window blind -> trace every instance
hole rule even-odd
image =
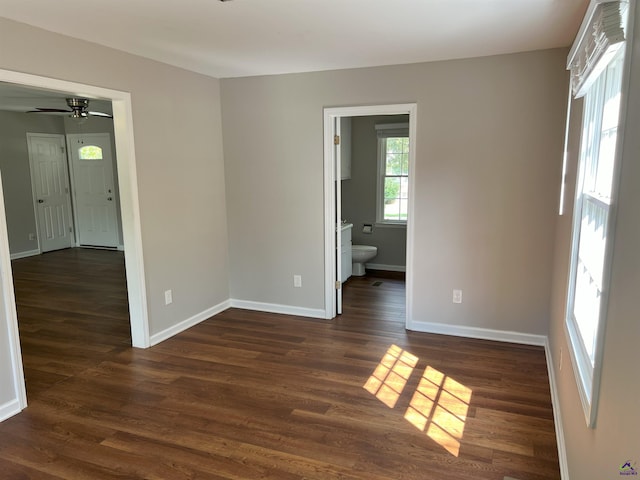
[[[392,124],[376,124],[375,127],[378,139],[379,138],[409,137],[409,123],[394,123]]]
[[[590,86],[608,64],[620,47],[624,45],[625,35],[624,27],[627,8],[628,4],[626,0],[593,0],[590,4],[580,29],[568,56],[567,67],[571,73],[571,86],[574,97],[578,98],[584,96]]]

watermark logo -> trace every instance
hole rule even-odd
[[[627,476],[638,475],[638,472],[636,466],[636,462],[626,461],[619,466],[619,474],[622,476]]]

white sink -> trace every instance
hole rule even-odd
[[[342,231],[346,231],[344,230],[349,229],[353,227],[353,224],[349,223],[342,223],[340,229]]]

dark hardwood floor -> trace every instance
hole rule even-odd
[[[148,350],[130,349],[122,254],[116,252],[70,250],[14,261],[13,265],[29,402],[29,408],[0,424],[0,479],[362,479],[481,479],[502,480],[506,475],[520,480],[560,479],[545,359],[543,348],[409,332],[404,331],[404,283],[392,278],[354,277],[344,286],[345,313],[332,322],[230,309]]]

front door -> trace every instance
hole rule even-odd
[[[72,234],[71,209],[67,163],[63,135],[41,134],[28,133],[27,135],[33,194],[34,198],[40,249],[42,253],[71,247],[73,242]]]
[[[72,168],[72,177],[76,214],[76,224],[79,245],[115,248],[119,244],[116,208],[116,197],[114,185],[113,162],[110,137],[105,133],[97,134],[77,134],[67,135]]]

